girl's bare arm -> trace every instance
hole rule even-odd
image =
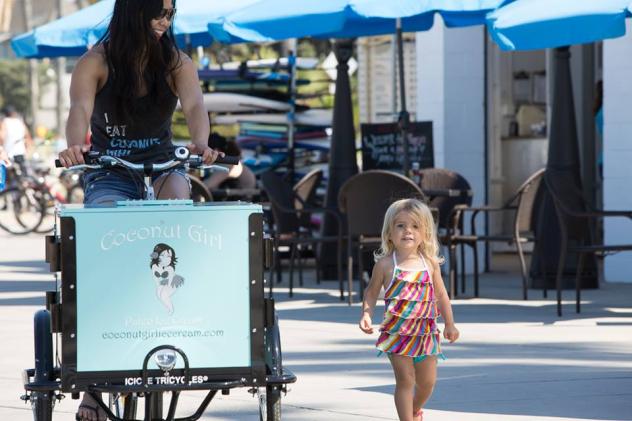
[[[385,259],[380,259],[374,266],[369,284],[364,292],[364,297],[362,307],[362,313],[360,321],[360,329],[367,333],[373,333],[372,320],[371,320],[373,313],[379,294],[384,282],[385,266]]]
[[[433,269],[432,275],[435,293],[437,299],[438,307],[445,324],[444,335],[445,338],[452,342],[456,341],[459,336],[459,331],[456,329],[452,309],[451,303],[442,278],[440,269],[438,263],[432,263]]]

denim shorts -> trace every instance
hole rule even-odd
[[[110,170],[96,170],[84,174],[82,183],[84,190],[84,204],[111,204],[117,201],[132,200],[140,200],[144,198],[144,184],[142,176],[132,178],[131,175]],[[183,177],[187,180],[189,187],[189,195],[191,191],[191,185],[190,180],[186,172],[183,168],[176,168],[152,176],[152,180],[154,184],[162,178],[174,176]],[[157,197],[160,191],[155,191]]]

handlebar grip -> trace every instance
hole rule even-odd
[[[84,152],[83,155],[84,161],[86,164],[90,164],[97,160],[101,155],[99,152],[90,150],[91,151]],[[62,168],[64,167],[59,159],[55,159],[55,167],[58,168]]]
[[[235,165],[239,164],[239,156],[227,156],[229,155],[222,157],[218,157],[215,162],[215,164],[220,164]]]

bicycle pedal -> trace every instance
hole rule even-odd
[[[25,395],[21,395],[20,398],[21,400],[25,401],[26,404],[29,400],[30,402],[30,395],[28,394],[23,394]]]

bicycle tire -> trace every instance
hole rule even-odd
[[[51,191],[45,190],[41,190],[42,199],[45,207],[44,211],[44,215],[38,227],[33,232],[41,234],[52,232],[54,228],[55,224],[56,215],[55,214],[55,207],[57,202],[50,192]]]
[[[35,382],[43,382],[52,380],[53,374],[53,359],[52,342],[51,319],[50,313],[46,310],[39,310],[34,317],[34,342],[35,374],[34,378]],[[52,391],[47,392],[32,392],[30,397],[34,421],[52,421],[52,415],[55,397]]]
[[[190,180],[191,184],[191,199],[195,202],[209,202],[213,201],[212,195],[208,189],[202,181],[196,177],[189,175]]]
[[[265,342],[266,363],[267,363],[270,375],[280,376],[282,373],[282,351],[281,346],[280,331],[278,323],[278,317],[275,313],[274,318],[274,325],[266,329]],[[277,385],[268,385],[266,388],[266,421],[281,421],[281,386]]]
[[[35,197],[28,197],[26,191],[17,187],[13,187],[0,192],[0,228],[14,235],[24,235],[32,232],[38,228],[42,221],[45,215],[45,204],[43,200]]]
[[[266,397],[267,417],[267,421],[281,421],[281,393],[280,386],[266,386]]]

